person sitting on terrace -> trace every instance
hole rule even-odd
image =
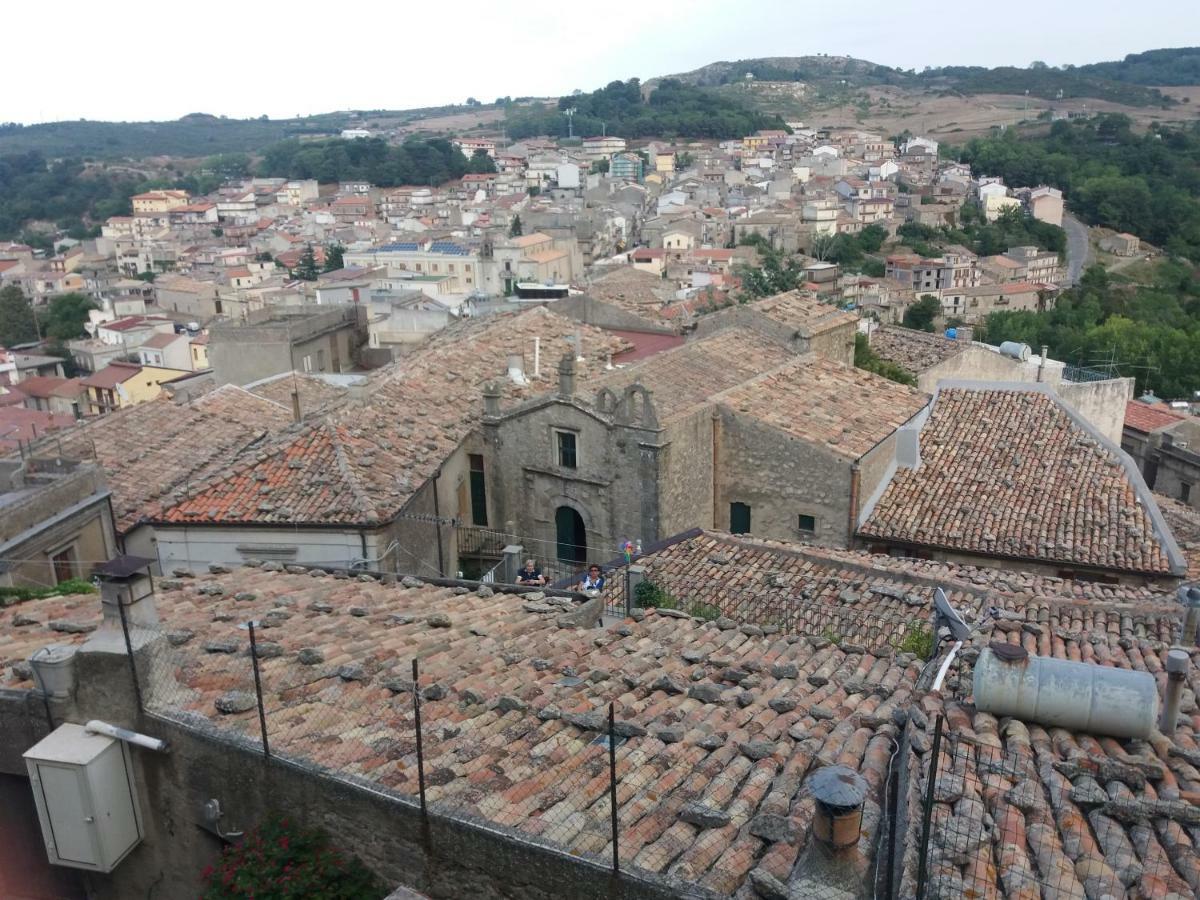
[[[581,590],[585,592],[598,592],[603,590],[606,580],[599,565],[594,564],[589,567],[588,572],[581,584]]]
[[[546,580],[533,559],[527,559],[523,568],[518,574],[516,580],[518,585],[543,586],[546,584]]]

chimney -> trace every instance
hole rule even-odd
[[[1179,601],[1185,606],[1186,610],[1185,618],[1180,642],[1183,647],[1188,648],[1196,646],[1197,632],[1197,626],[1200,621],[1200,587],[1193,585],[1179,587],[1178,592]]]
[[[1173,737],[1176,729],[1183,689],[1186,684],[1190,665],[1190,656],[1186,650],[1176,648],[1168,652],[1166,663],[1167,681],[1159,729],[1166,737]]]
[[[293,421],[298,424],[302,422],[302,414],[299,394],[297,390],[293,390],[291,393],[292,407]]]
[[[500,406],[501,392],[498,384],[494,382],[485,383],[483,390],[484,414],[487,417],[498,417],[500,414]]]
[[[613,355],[611,351],[606,353],[606,361],[605,370],[611,370],[614,368],[613,359]]]
[[[148,566],[154,561],[146,558],[125,555],[117,557],[97,568],[96,573],[99,578],[103,617],[102,628],[122,630],[120,606],[124,608],[128,627],[156,628],[159,623],[153,596],[153,585]]]
[[[1048,345],[1041,345],[1041,351],[1037,374],[1037,382],[1042,382],[1048,353]]]
[[[508,353],[507,358],[506,370],[509,378],[516,385],[523,386],[529,383],[524,373],[524,366],[523,355],[520,353]]]
[[[863,809],[868,787],[866,780],[853,769],[840,765],[819,768],[807,780],[807,786],[815,801],[815,808],[812,826],[812,835],[818,843],[834,852],[847,851],[857,846],[862,828]]]
[[[535,336],[533,340],[533,352],[534,366],[533,377],[536,378],[540,377],[540,336]]]
[[[572,353],[568,351],[563,357],[559,364],[558,370],[559,374],[559,397],[570,398],[574,396],[575,392],[576,362]]]

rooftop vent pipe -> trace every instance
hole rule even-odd
[[[1126,738],[1147,738],[1156,724],[1158,701],[1155,679],[1150,673],[1031,655],[1017,644],[994,643],[982,651],[974,667],[973,690],[977,709],[998,716],[1011,716],[1024,721],[1075,731]]]
[[[1181,604],[1185,606],[1186,610],[1181,643],[1185,647],[1192,647],[1196,645],[1197,631],[1197,626],[1200,621],[1200,587],[1193,585],[1185,585],[1178,588],[1178,597]]]
[[[815,801],[815,810],[812,827],[813,835],[818,842],[833,850],[844,850],[856,846],[861,836],[863,808],[868,786],[864,778],[848,766],[836,765],[818,769],[806,781]]]
[[[1185,650],[1177,648],[1169,651],[1166,662],[1167,681],[1164,698],[1164,702],[1159,729],[1165,735],[1172,738],[1176,729],[1183,689],[1186,683],[1190,667],[1190,656]]]

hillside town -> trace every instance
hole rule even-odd
[[[1200,895],[1200,587],[1200,406],[1194,397],[1158,397],[1110,368],[1052,358],[1048,346],[989,341],[978,331],[995,311],[1050,312],[1092,256],[1145,260],[1159,250],[1115,229],[1088,234],[1049,184],[1014,184],[941,155],[938,140],[791,121],[732,141],[630,140],[615,135],[511,140],[478,130],[452,138],[471,171],[443,184],[397,186],[236,176],[204,196],[168,187],[139,193],[91,239],[0,244],[0,283],[47,317],[64,295],[83,296],[78,335],[0,347],[0,832],[24,835],[0,856],[0,895],[80,898],[210,896],[261,860],[260,826],[320,828],[363,886],[328,896],[598,898],[1180,898]],[[21,895],[13,867],[19,851],[38,858]],[[347,143],[393,137],[357,127],[340,134]],[[988,227],[1033,241],[995,246]]]

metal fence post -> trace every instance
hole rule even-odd
[[[118,608],[133,684],[139,715],[145,712],[144,704],[132,645],[127,616],[126,605],[118,595],[116,604]],[[49,710],[47,706],[47,713],[49,716]]]
[[[420,707],[420,698],[418,660],[414,657],[412,664],[413,697],[416,739],[420,806],[423,818],[427,816],[425,779],[423,757],[423,746]]]
[[[614,704],[610,702],[608,712],[608,732],[611,816],[612,846],[612,867],[614,875],[619,873],[618,828],[618,819],[615,738],[615,721]]]
[[[932,812],[940,753],[944,718],[940,713],[936,721],[928,771],[928,781],[925,802],[923,810],[923,820],[920,850],[917,889],[917,897],[923,900],[928,872],[928,852],[930,837]]]
[[[255,622],[251,620],[248,625],[252,664],[260,725],[264,754],[267,758],[271,757],[265,713],[265,709],[261,684],[255,632]]]

